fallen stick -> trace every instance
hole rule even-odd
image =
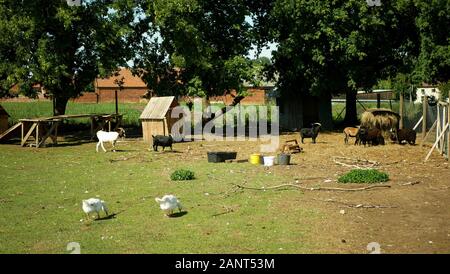
[[[357,168],[360,169],[364,169],[371,168],[375,166],[378,166],[379,164],[378,162],[369,160],[363,160],[351,158],[337,156],[333,156],[333,161],[337,164],[347,167]],[[342,160],[349,162],[350,160],[350,163],[344,163]]]
[[[421,182],[419,181],[415,181],[413,182],[409,182],[401,184],[398,185],[402,186],[405,186],[418,184]]]
[[[226,206],[222,206],[227,210],[225,212],[217,213],[218,214],[213,214],[212,217],[214,217],[226,214],[233,212],[234,212],[233,208],[230,208]]]
[[[340,188],[324,187],[318,186],[320,187],[306,187],[293,184],[285,184],[269,187],[256,188],[254,187],[247,187],[236,184],[231,184],[238,188],[243,189],[259,190],[260,191],[270,190],[277,189],[285,187],[292,187],[304,190],[315,191],[323,190],[326,191],[360,191],[367,190],[375,188],[389,188],[392,186],[388,185],[375,185],[359,188]]]
[[[352,204],[339,201],[332,200],[330,199],[327,200],[313,199],[319,201],[336,203],[341,204],[349,208],[397,208],[397,206],[386,206],[382,205],[358,204]]]

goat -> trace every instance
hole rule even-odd
[[[153,136],[152,134],[153,140],[153,147],[154,151],[158,151],[158,146],[162,146],[164,152],[165,147],[170,147],[172,151],[172,149],[173,139],[171,135],[167,136],[159,135]]]
[[[103,144],[105,142],[111,142],[111,143],[113,147],[113,151],[115,151],[115,144],[119,137],[123,138],[127,136],[125,136],[125,131],[123,128],[119,128],[118,127],[117,132],[108,132],[101,130],[96,133],[97,137],[99,141],[96,146],[96,149],[97,153],[100,145],[105,153],[106,151]]]
[[[300,129],[300,134],[302,143],[304,143],[304,138],[312,138],[313,143],[316,143],[316,139],[318,135],[321,125],[320,123],[313,123],[311,128],[304,128]]]
[[[393,131],[391,129],[391,135],[390,137],[392,141],[396,141],[400,144],[402,144],[403,141],[405,141],[411,145],[414,145],[416,140],[416,136],[417,134],[415,130],[406,128],[404,129],[399,129],[397,130],[397,134]]]
[[[109,216],[108,211],[108,209],[105,202],[104,201],[97,198],[91,198],[87,200],[82,200],[82,208],[86,215],[87,215],[87,219],[89,219],[89,214],[93,212],[96,212],[97,214],[97,218],[100,218],[100,214],[99,213],[100,211],[104,211],[106,214],[106,216]]]
[[[359,144],[363,143],[365,147],[366,143],[373,146],[380,145],[384,145],[385,143],[384,139],[380,130],[376,128],[368,129],[364,127],[361,127],[357,135],[357,142],[359,142]]]
[[[359,127],[346,127],[343,132],[345,136],[344,140],[345,144],[348,144],[348,141],[349,137],[357,137],[358,131],[359,131]],[[355,143],[356,145],[356,142]]]

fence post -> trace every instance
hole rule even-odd
[[[423,103],[423,112],[422,129],[422,145],[425,141],[426,134],[427,128],[427,118],[428,96],[424,95],[423,98],[422,105]]]
[[[449,161],[450,155],[450,126],[447,130],[447,161]],[[447,106],[447,124],[450,124],[450,90],[449,90]]]
[[[381,94],[379,93],[377,93],[377,108],[381,108]]]
[[[402,129],[403,129],[404,121],[404,96],[403,92],[400,92],[400,105],[399,109],[400,115],[399,128]]]

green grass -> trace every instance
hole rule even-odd
[[[52,116],[52,102],[37,102],[2,102],[1,104],[11,116],[9,122],[11,125],[16,123],[20,119],[26,118],[47,117]],[[115,113],[115,103],[103,103],[99,104],[91,103],[79,103],[69,102],[66,110],[66,114],[94,114]],[[127,103],[125,104],[119,104],[119,113],[124,114],[123,121],[123,125],[126,127],[135,127],[140,126],[139,117],[146,104],[136,103]],[[83,124],[87,125],[89,123],[89,119],[85,119],[73,119],[67,120],[69,124]]]
[[[389,178],[388,174],[379,171],[374,169],[355,169],[339,177],[338,180],[339,183],[370,183],[368,184],[376,183],[385,182],[389,180]]]
[[[17,145],[0,145],[0,204],[1,208],[0,223],[0,253],[69,253],[66,249],[68,242],[78,242],[81,246],[81,253],[302,253],[317,252],[320,242],[309,234],[318,229],[311,224],[320,222],[325,217],[318,209],[298,206],[286,206],[304,198],[299,191],[239,191],[224,195],[231,187],[230,182],[240,183],[244,179],[256,187],[272,185],[289,178],[247,163],[237,164],[222,163],[208,164],[206,157],[195,160],[175,152],[154,153],[147,150],[149,146],[136,140],[118,144],[119,152],[95,153],[95,142],[76,145],[62,143],[57,147],[38,149],[21,147]],[[81,208],[81,200],[97,196],[106,201],[111,213],[116,213],[115,218],[87,222]],[[167,218],[153,199],[167,194],[175,194],[180,200],[188,214],[176,218]],[[181,168],[195,171],[196,182],[177,183],[170,180],[170,173]]]

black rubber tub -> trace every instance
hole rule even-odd
[[[236,159],[237,153],[238,152],[207,152],[208,160],[208,162],[212,163],[225,162],[225,160]]]

